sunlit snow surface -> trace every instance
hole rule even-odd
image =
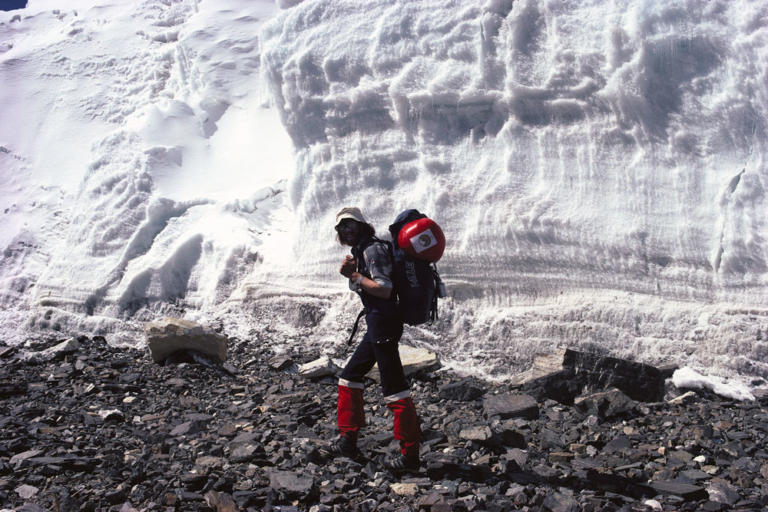
[[[527,367],[534,353],[562,345],[655,363],[681,363],[711,374],[768,377],[768,325],[765,166],[768,65],[768,6],[760,1],[456,1],[332,0],[296,2],[115,0],[67,2],[34,1],[26,10],[0,14],[0,147],[2,217],[2,331],[11,344],[59,331],[106,334],[112,343],[137,343],[142,322],[169,313],[221,326],[228,334],[332,352],[342,345],[358,305],[336,272],[345,252],[333,239],[333,216],[340,206],[360,205],[382,235],[400,210],[416,207],[441,223],[450,244],[439,267],[451,294],[435,327],[408,329],[406,340],[439,351],[447,366],[497,379]]]
[[[0,96],[4,122],[0,125],[3,259],[0,265],[3,334],[12,343],[51,332],[105,334],[112,343],[139,342],[141,322],[162,315],[198,315],[211,311],[229,297],[239,283],[265,256],[258,251],[268,236],[281,233],[272,224],[272,215],[281,210],[281,218],[293,215],[283,199],[287,178],[294,172],[291,145],[260,79],[259,27],[279,10],[272,1],[238,1],[194,2],[99,0],[69,2],[33,1],[27,9],[0,14]]]

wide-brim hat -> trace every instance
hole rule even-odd
[[[363,223],[367,223],[361,211],[358,207],[345,207],[338,212],[336,216],[336,226],[338,226],[342,220],[347,219],[352,219],[359,222]]]

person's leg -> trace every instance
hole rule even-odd
[[[399,355],[398,342],[372,344],[381,379],[382,390],[387,407],[394,413],[394,431],[395,439],[399,441],[402,454],[412,459],[419,459],[420,436],[421,432],[418,417],[411,397],[409,384],[405,378],[401,360]],[[385,317],[378,320],[380,321],[394,324],[388,328],[395,330],[399,329],[402,334],[402,323],[397,319],[389,319]]]
[[[342,437],[346,438],[354,444],[357,442],[360,429],[364,426],[364,407],[363,403],[364,377],[370,370],[376,362],[373,348],[370,337],[366,333],[339,377],[338,392],[337,423]]]

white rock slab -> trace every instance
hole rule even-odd
[[[341,369],[327,355],[320,358],[300,366],[298,370],[298,375],[305,378],[317,378],[325,376],[337,374]]]
[[[59,357],[76,352],[81,346],[76,338],[70,338],[54,346],[39,352],[28,352],[21,355],[22,361],[41,363],[51,361]]]

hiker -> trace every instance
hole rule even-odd
[[[352,255],[345,258],[339,272],[349,280],[350,289],[359,294],[363,302],[367,331],[340,376],[338,387],[338,412],[337,421],[341,436],[323,451],[332,455],[355,456],[359,454],[357,447],[359,432],[365,423],[363,401],[364,377],[377,362],[385,401],[394,416],[394,438],[400,442],[400,454],[384,457],[380,462],[384,467],[394,472],[418,471],[420,465],[419,452],[421,430],[399,355],[398,344],[403,332],[403,325],[392,280],[393,264],[392,257],[386,245],[374,237],[376,231],[365,219],[358,207],[346,207],[337,214],[336,223],[337,238],[341,245],[351,247]]]

